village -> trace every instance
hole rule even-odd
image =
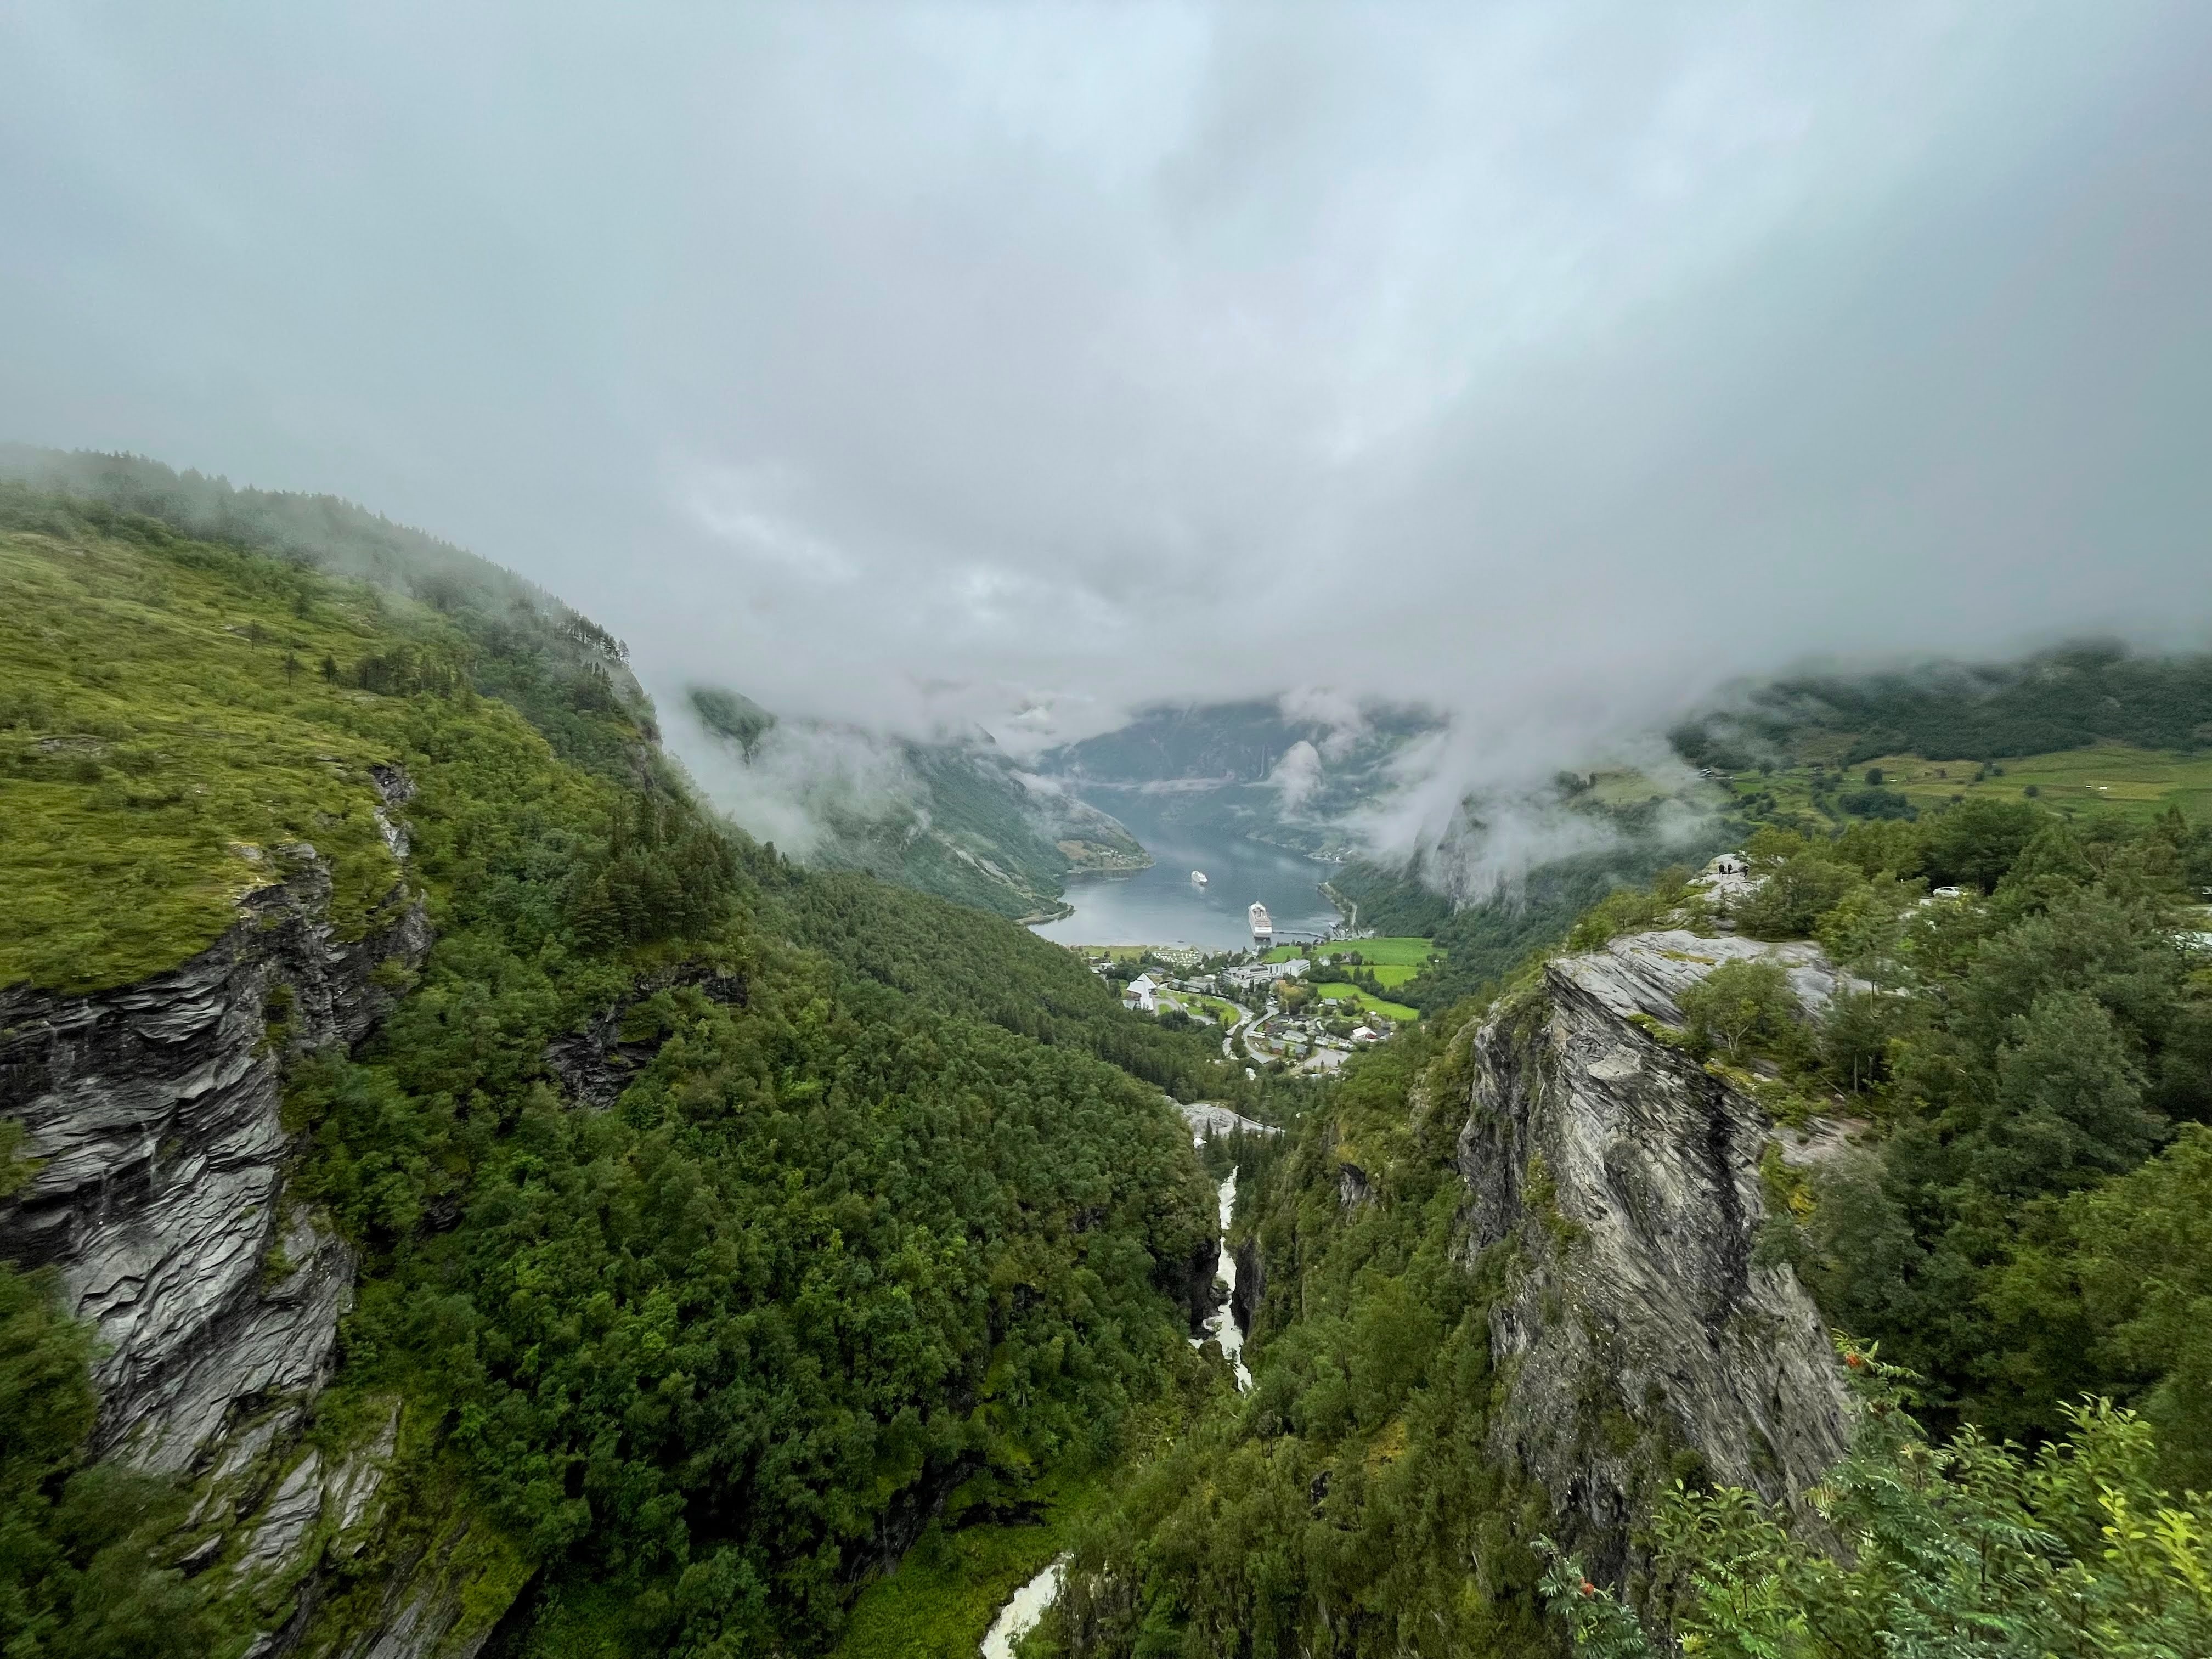
[[[1356,1050],[1385,1042],[1419,1017],[1416,1010],[1383,999],[1363,943],[1370,948],[1427,941],[1370,941],[1350,936],[1299,945],[1277,945],[1264,933],[1248,951],[1208,952],[1189,946],[1071,946],[1097,975],[1118,988],[1124,1006],[1168,1022],[1221,1027],[1223,1054],[1255,1072],[1265,1067],[1306,1076],[1334,1073]]]

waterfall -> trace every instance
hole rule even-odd
[[[1231,1364],[1239,1392],[1249,1390],[1254,1381],[1242,1358],[1244,1334],[1236,1320],[1233,1306],[1237,1266],[1228,1244],[1227,1233],[1233,1216],[1237,1179],[1234,1170],[1218,1188],[1218,1224],[1221,1237],[1215,1283],[1224,1290],[1222,1305],[1205,1322],[1205,1331],[1219,1342],[1223,1353]],[[1194,1346],[1200,1346],[1205,1338],[1192,1339]]]
[[[1000,1611],[983,1638],[980,1650],[982,1659],[1012,1659],[1013,1644],[1032,1629],[1057,1595],[1066,1557],[1056,1558],[1014,1594]]]

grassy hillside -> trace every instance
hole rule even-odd
[[[397,758],[404,739],[390,686],[457,683],[460,641],[429,614],[393,617],[373,590],[337,591],[295,569],[190,543],[145,523],[104,532],[64,510],[0,485],[0,784],[8,802],[0,842],[13,890],[0,921],[0,983],[81,991],[133,981],[205,947],[235,919],[235,899],[250,887],[283,878],[289,847],[308,843],[333,867],[338,930],[356,937],[400,877],[377,823],[369,767]]]
[[[262,551],[203,544],[92,502],[7,495],[0,918],[12,977],[58,987],[113,982],[173,964],[221,932],[240,886],[283,872],[282,844],[307,838],[338,869],[342,926],[356,926],[400,872],[376,823],[367,767],[396,761],[411,777],[405,879],[426,896],[438,944],[384,1027],[356,1053],[312,1055],[289,1076],[287,1115],[306,1142],[291,1187],[355,1244],[364,1275],[311,1431],[336,1445],[397,1394],[410,1425],[385,1547],[345,1568],[311,1616],[318,1632],[343,1632],[383,1594],[379,1564],[459,1510],[507,1566],[483,1593],[533,1586],[498,1638],[505,1655],[819,1652],[838,1638],[854,1595],[907,1541],[906,1516],[942,1502],[946,1522],[1018,1519],[1033,1492],[1115,1462],[1132,1423],[1191,1379],[1178,1291],[1212,1225],[1212,1193],[1160,1089],[1211,1087],[1218,1054],[1121,1010],[1068,955],[994,919],[855,877],[814,876],[730,836],[665,778],[620,702],[540,724],[481,687],[544,659],[526,635],[503,663],[459,616]],[[0,1484],[0,1643],[99,1615],[167,1634],[131,1652],[216,1652],[246,1628],[225,1573],[165,1574],[164,1544],[192,1493],[117,1497],[110,1471],[84,1465],[83,1352],[37,1282],[0,1263],[0,1336],[52,1362],[0,1378],[12,1437]],[[633,1073],[611,1110],[572,1103],[546,1063],[548,1043],[613,1006]],[[625,743],[648,763],[599,769]]]
[[[63,452],[0,443],[0,478],[49,495],[67,495],[80,515],[112,528],[149,520],[190,540],[265,554],[278,563],[301,567],[416,601],[443,616],[471,647],[467,659],[475,689],[509,703],[536,726],[564,758],[609,775],[627,776],[654,763],[651,707],[626,666],[627,647],[587,618],[520,577],[465,550],[333,496],[247,489],[135,456]]]
[[[1806,764],[1739,771],[1727,779],[1742,809],[1765,816],[1794,813],[1838,822],[1855,817],[1936,811],[1955,802],[1984,798],[2031,799],[2063,812],[2093,817],[2112,815],[2148,822],[2172,806],[2192,819],[2212,820],[2212,752],[2148,750],[2118,743],[2100,743],[2089,747],[1988,762],[1939,761],[1912,754],[1884,753],[1848,768]],[[1901,796],[1902,805],[1882,797]]]

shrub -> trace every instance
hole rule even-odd
[[[1747,933],[1761,939],[1795,939],[1809,937],[1819,918],[1835,906],[1863,880],[1856,870],[1827,858],[1824,852],[1808,851],[1782,860],[1769,870],[1760,888],[1735,908],[1737,925]]]
[[[1753,1049],[1786,1044],[1796,1033],[1797,1005],[1784,970],[1778,963],[1762,960],[1735,960],[1723,963],[1680,997],[1680,1004],[1689,1033],[1698,1046],[1736,1060]]]

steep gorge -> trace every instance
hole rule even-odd
[[[1650,1568],[1648,1522],[1655,1500],[1677,1480],[1739,1484],[1819,1523],[1804,1498],[1847,1443],[1842,1372],[1814,1303],[1787,1266],[1761,1257],[1769,1206],[1761,1165],[1770,1146],[1795,1146],[1748,1089],[1668,1041],[1682,993],[1729,959],[1776,958],[1808,1011],[1832,994],[1836,975],[1817,948],[1658,933],[1547,961],[1480,1017],[1410,1036],[1355,1066],[1267,1179],[1252,1181],[1231,1241],[1252,1331],[1253,1392],[1218,1403],[1181,1446],[1137,1476],[1079,1550],[1048,1637],[1079,1656],[1151,1652],[1163,1641],[1194,1651],[1522,1654],[1553,1650],[1563,1638],[1538,1601],[1541,1538],[1572,1553],[1603,1583],[1640,1594]]]
[[[133,1653],[465,1659],[497,1632],[501,1653],[826,1646],[856,1592],[939,1507],[1018,1511],[1040,1476],[1112,1457],[1123,1422],[1196,1363],[1183,1340],[1212,1272],[1211,1191],[1158,1084],[1223,1083],[1211,1047],[1138,1021],[1066,954],[1007,925],[852,877],[815,877],[717,827],[662,759],[611,677],[564,665],[582,629],[501,629],[71,501],[0,490],[0,561],[13,672],[0,690],[0,769],[11,876],[0,940],[0,1127],[12,1151],[0,1209],[0,1311],[48,1344],[20,1422],[45,1437],[5,1447],[7,1524],[36,1536],[28,1578],[0,1584],[0,1617],[62,1655],[106,1652],[102,1621],[136,1620]],[[71,1516],[133,1470],[130,1510],[83,1549]],[[86,1359],[91,1413],[71,1428]],[[49,1295],[70,1327],[37,1323]]]

